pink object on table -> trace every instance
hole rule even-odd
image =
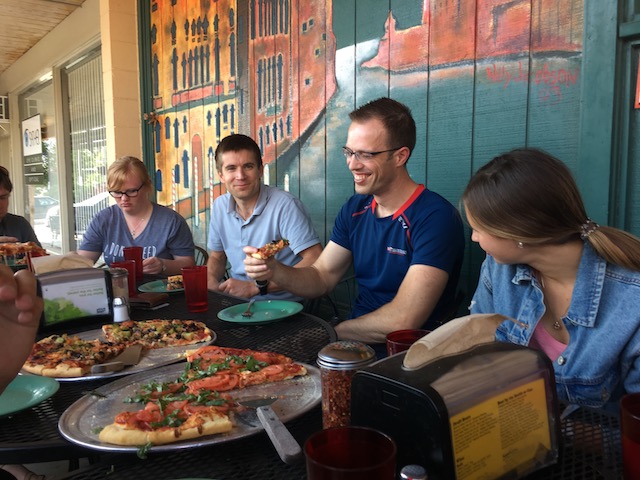
[[[194,266],[190,267],[183,267],[181,270],[185,295],[189,312],[195,313],[207,311],[208,307],[207,270],[207,266]]]
[[[136,246],[132,246],[123,248],[123,253],[125,260],[131,260],[135,261],[135,275],[136,281],[143,281],[143,251],[142,247]]]

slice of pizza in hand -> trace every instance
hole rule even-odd
[[[250,255],[254,258],[261,259],[265,260],[274,256],[279,252],[289,245],[289,241],[285,239],[279,240],[274,240],[270,242],[259,248],[257,252]]]
[[[80,377],[90,372],[92,366],[109,361],[123,351],[126,345],[102,341],[98,339],[92,340],[83,340],[76,336],[65,335],[52,335],[35,343],[29,356],[23,366],[23,370],[38,375],[61,378]]]

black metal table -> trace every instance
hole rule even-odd
[[[202,320],[217,334],[215,344],[222,346],[273,351],[285,354],[302,363],[314,364],[319,350],[325,345],[336,340],[336,334],[332,327],[322,319],[302,312],[277,322],[260,325],[249,325],[225,322],[218,319],[217,314],[220,310],[245,301],[234,297],[209,292],[209,308],[207,312],[194,314],[188,312],[184,295],[180,293],[171,295],[168,307],[153,311],[136,310],[132,312],[132,319],[174,318]],[[37,406],[0,419],[0,464],[47,462],[61,460],[70,460],[87,457],[94,459],[105,456],[93,450],[78,446],[63,439],[58,431],[58,421],[61,414],[73,403],[87,392],[114,380],[112,378],[88,381],[62,382],[57,393]],[[321,428],[321,422],[315,418],[320,416],[319,410],[307,414],[300,420],[291,424],[312,425],[312,431]],[[255,442],[266,450],[273,450],[266,435],[247,442]],[[83,330],[94,329],[96,325],[85,326]],[[69,333],[82,330],[74,327]]]
[[[160,455],[150,455],[145,461],[132,455],[105,455],[96,463],[69,473],[56,479],[83,480],[107,479],[112,480],[137,478],[146,479],[209,478],[218,480],[245,479],[304,479],[306,475],[304,459],[293,465],[285,465],[278,457],[265,434],[206,448]],[[618,480],[622,478],[620,435],[617,417],[596,410],[580,409],[562,422],[562,438],[558,463],[540,470],[529,476],[526,480]],[[321,414],[316,408],[287,425],[301,445],[314,431],[321,429]]]

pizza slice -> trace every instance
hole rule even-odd
[[[274,240],[270,242],[259,248],[257,252],[253,253],[251,256],[258,259],[267,259],[272,257],[289,245],[289,241],[285,239],[279,240]]]
[[[160,445],[230,431],[233,427],[231,413],[244,408],[233,398],[230,392],[252,385],[280,381],[306,374],[306,367],[293,362],[289,357],[277,353],[215,346],[207,346],[186,353],[188,362],[182,374],[173,381],[165,382],[152,381],[139,387],[134,396],[126,399],[125,403],[139,403],[145,407],[132,411],[124,411],[116,415],[112,424],[105,426],[99,433],[99,441],[119,445],[137,446]]]
[[[157,319],[152,320],[135,321],[131,320],[117,323],[102,325],[102,331],[107,341],[115,343],[128,345],[139,344],[151,349],[178,346],[191,345],[212,340],[212,331],[202,322],[190,320],[166,319],[168,320]]]
[[[183,289],[184,287],[183,280],[183,276],[181,275],[172,275],[167,278],[167,284],[166,288],[168,291],[175,290]]]
[[[103,342],[99,339],[91,340],[83,340],[76,336],[65,335],[52,335],[35,343],[29,356],[22,367],[24,371],[42,376],[63,378],[80,377],[90,372],[93,365],[107,362],[121,353],[127,345],[107,342]]]
[[[102,442],[120,445],[139,446],[149,444],[160,445],[230,431],[233,427],[228,414],[233,403],[231,399],[216,392],[208,392],[198,395],[194,395],[180,391],[167,394],[159,398],[148,398],[144,408],[134,411],[125,411],[118,414],[115,418],[113,423],[106,426],[99,432],[99,438]],[[139,397],[130,401],[140,401]]]
[[[292,358],[273,352],[269,352],[213,346],[206,346],[186,354],[189,364],[185,380],[187,391],[195,394],[203,390],[227,391],[265,383],[277,382],[304,375],[308,372],[304,366],[293,362]]]

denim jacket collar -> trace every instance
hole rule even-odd
[[[566,318],[575,325],[586,327],[594,327],[603,287],[607,263],[604,259],[597,255],[591,246],[585,241],[578,271],[571,303]],[[512,282],[518,284],[529,282],[540,288],[540,284],[533,274],[533,269],[527,265],[521,265],[517,266]]]

